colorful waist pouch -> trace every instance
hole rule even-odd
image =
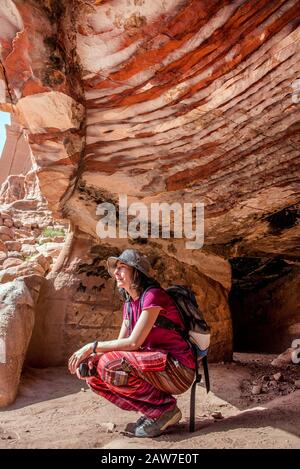
[[[121,357],[113,361],[110,361],[109,364],[102,369],[102,380],[107,383],[117,386],[126,386],[128,382],[129,373],[136,370],[140,372],[157,372],[165,370],[167,361],[167,354],[162,352],[137,352],[128,354],[128,357]]]

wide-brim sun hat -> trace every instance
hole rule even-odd
[[[125,249],[119,257],[110,256],[107,260],[107,269],[109,274],[113,277],[116,266],[118,261],[119,261],[138,270],[148,277],[153,278],[151,274],[151,265],[148,259],[145,255],[134,249]]]

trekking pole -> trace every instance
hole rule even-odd
[[[195,413],[196,393],[196,387],[201,381],[202,376],[199,372],[199,366],[197,356],[197,352],[195,348],[194,347],[196,368],[195,371],[195,379],[193,383],[191,388],[190,405],[190,418],[189,431],[194,433],[195,429]]]

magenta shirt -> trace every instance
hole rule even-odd
[[[146,339],[140,348],[140,350],[158,350],[169,354],[185,366],[192,369],[195,369],[195,361],[192,349],[188,343],[184,340],[179,332],[156,326],[153,327]],[[174,302],[170,296],[164,291],[158,288],[150,288],[144,296],[143,309],[160,306],[162,309],[158,315],[163,315],[179,326],[183,327],[183,324],[180,315]],[[139,303],[139,298],[135,300],[131,300],[133,315],[131,329],[132,331],[142,311],[138,311]],[[126,302],[123,309],[123,319],[126,319]]]

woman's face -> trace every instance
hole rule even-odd
[[[132,284],[133,271],[133,267],[131,267],[119,261],[118,261],[116,265],[116,267],[114,271],[114,275],[117,283],[117,287],[119,288],[123,288],[127,291],[129,291],[130,287],[131,282]]]

